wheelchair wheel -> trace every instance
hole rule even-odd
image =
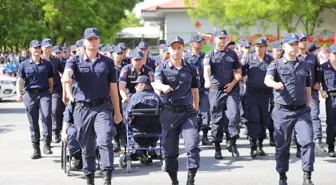
[[[68,164],[69,160],[67,154],[67,149],[65,144],[63,144],[62,151],[63,155],[62,164],[64,172],[64,173],[68,173],[68,169],[69,171],[70,169],[68,166]]]
[[[166,172],[166,164],[165,160],[162,160],[161,164],[161,168],[162,172]]]
[[[131,168],[132,162],[132,161],[130,157],[125,158],[127,159],[126,162],[126,169],[127,173],[131,173],[132,167]]]
[[[64,167],[64,157],[65,159],[64,155],[65,157],[64,150],[64,144],[62,141],[61,146],[61,168],[63,171]]]
[[[122,168],[126,168],[127,164],[126,163],[126,155],[125,154],[121,154],[121,156],[119,158],[119,167]]]
[[[96,168],[99,172],[98,173],[99,175],[103,175],[100,165],[100,161],[101,159],[98,149],[97,150],[96,157],[97,155],[96,160]]]

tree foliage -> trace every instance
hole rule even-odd
[[[121,30],[122,26],[119,22],[126,18],[125,11],[133,9],[138,0],[105,0],[103,1],[93,0],[88,1],[80,0],[3,0],[0,4],[0,24],[2,29],[0,29],[0,47],[4,48],[8,46],[18,48],[27,47],[30,41],[34,39],[42,39],[48,37],[52,38],[54,44],[60,45],[72,43],[81,38],[86,27],[97,27],[100,31],[104,42],[112,42],[117,32]]]
[[[313,33],[315,28],[320,24],[322,20],[319,16],[322,11],[327,8],[336,8],[336,0],[280,0],[282,1],[274,0],[250,0],[246,1],[242,0],[185,0],[185,4],[189,6],[188,14],[195,20],[202,17],[208,19],[217,27],[228,25],[237,30],[248,27],[253,25],[260,24],[265,27],[267,23],[272,22],[278,23],[280,27],[290,32],[295,32],[299,23],[303,23],[306,33],[311,34]]]

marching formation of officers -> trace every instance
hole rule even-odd
[[[336,44],[329,47],[330,59],[321,65],[313,51],[307,52],[307,35],[290,33],[284,36],[283,40],[272,42],[272,52],[268,51],[268,41],[264,38],[259,38],[252,44],[246,39],[240,40],[237,44],[227,41],[228,35],[226,30],[217,30],[214,34],[214,47],[207,53],[201,53],[203,38],[197,34],[191,38],[189,51],[184,49],[184,39],[177,36],[169,40],[166,45],[160,45],[160,56],[155,59],[150,57],[147,43],[142,41],[131,54],[131,58],[126,57],[127,45],[123,43],[113,46],[107,45],[99,51],[100,35],[98,28],[87,28],[84,32],[83,38],[70,48],[71,55],[65,62],[60,47],[53,47],[51,39],[33,40],[30,45],[31,58],[22,62],[18,71],[17,90],[17,100],[24,102],[30,125],[31,139],[34,151],[31,159],[41,158],[39,119],[43,126],[43,154],[52,154],[51,141],[58,143],[63,139],[67,144],[77,163],[77,167],[82,169],[86,177],[88,185],[94,185],[95,160],[97,148],[99,152],[105,185],[111,184],[114,159],[113,153],[120,151],[120,142],[124,105],[142,101],[141,98],[157,100],[162,104],[160,119],[162,130],[162,138],[167,172],[173,185],[179,185],[177,174],[178,170],[179,140],[182,134],[187,155],[187,185],[193,185],[200,162],[200,154],[199,143],[215,146],[215,159],[223,159],[221,144],[225,133],[226,147],[233,157],[240,157],[237,145],[241,123],[247,125],[247,133],[250,144],[250,156],[254,158],[267,155],[263,149],[264,141],[267,137],[266,130],[269,129],[270,145],[275,147],[276,170],[279,174],[279,185],[287,185],[286,173],[289,168],[290,147],[292,142],[297,146],[296,156],[302,159],[303,185],[312,185],[311,174],[314,169],[315,153],[326,152],[323,146],[319,104],[319,93],[326,99],[327,129],[327,137],[328,153],[330,157],[336,157],[335,147],[336,127]],[[208,139],[208,131],[213,139]]]

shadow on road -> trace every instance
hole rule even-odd
[[[21,114],[26,112],[24,108],[0,108],[0,114]]]
[[[14,125],[0,125],[0,134],[8,132],[12,130],[13,130]]]

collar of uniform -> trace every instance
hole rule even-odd
[[[174,66],[171,61],[170,58],[167,62],[168,66],[171,68],[175,67]],[[182,59],[182,66],[186,66],[187,64],[185,63],[187,62]]]
[[[225,49],[220,51],[214,48],[213,51],[214,49],[214,53],[220,52],[224,52],[222,51],[227,52],[228,52],[228,49],[226,47]]]
[[[89,59],[86,53],[82,54],[84,55],[83,58],[84,61],[87,61]],[[97,54],[95,58],[96,59],[101,59],[101,56],[98,51]]]
[[[299,52],[297,55],[299,57],[303,56],[303,54],[302,56]],[[305,52],[306,54],[307,57],[309,54],[309,52],[308,51]]]
[[[30,58],[29,62],[30,64],[35,63],[32,58],[31,60]],[[44,59],[40,58],[39,63],[43,64],[43,60]]]
[[[290,62],[284,57],[283,56],[282,61],[285,63]],[[300,59],[299,61],[297,57],[295,61],[301,63]]]
[[[267,61],[268,59],[268,57],[266,53],[265,54],[263,58],[263,61]],[[258,60],[258,58],[255,52],[253,55],[253,60]]]
[[[143,73],[144,71],[145,66],[143,64],[140,70],[140,73]],[[134,72],[135,70],[135,69],[131,63],[131,72]]]

